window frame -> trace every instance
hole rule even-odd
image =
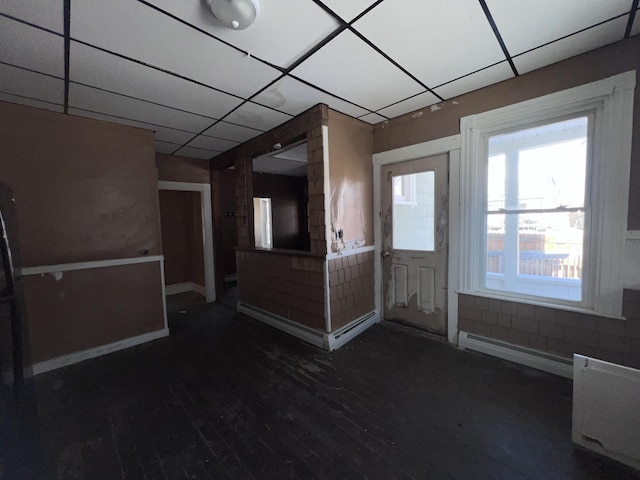
[[[461,167],[460,264],[460,292],[488,296],[526,303],[538,304],[617,317],[621,316],[623,285],[622,268],[627,219],[635,78],[635,70],[602,80],[497,109],[461,118]],[[582,302],[577,302],[485,289],[484,284],[486,245],[486,173],[489,137],[499,134],[593,112],[594,117],[593,128],[593,146],[586,180],[590,198],[584,201],[591,206],[589,231],[585,227],[585,247],[587,263],[584,268]]]

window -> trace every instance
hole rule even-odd
[[[465,292],[535,303],[549,304],[617,316],[621,313],[622,296],[621,255],[626,227],[635,71],[608,79],[462,119],[461,124],[463,147],[461,161],[461,289]]]
[[[254,197],[254,224],[255,246],[258,248],[272,248],[273,242],[272,227],[271,198],[266,198]]]
[[[393,176],[393,248],[403,250],[426,251],[434,251],[435,237],[435,172],[431,171],[397,176]]]

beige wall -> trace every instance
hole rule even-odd
[[[370,125],[329,109],[329,132],[328,137],[329,155],[330,216],[333,232],[343,228],[344,240],[361,242],[362,245],[373,245],[373,195],[372,188],[373,182],[371,160],[373,145],[373,133]]]
[[[28,267],[100,260],[129,258],[161,254],[161,245],[153,132],[1,102],[0,103],[0,178],[13,189],[18,221],[18,234],[22,255],[22,266]],[[66,272],[58,282],[50,275],[24,277],[27,319],[34,361],[40,361],[164,328],[159,262],[132,265]]]
[[[429,108],[418,110],[421,115],[417,116],[414,112],[395,118],[386,123],[377,124],[374,129],[374,152],[380,152],[460,133],[460,118],[466,116],[490,110],[602,79],[634,69],[640,70],[640,35],[546,67],[438,104],[441,109],[433,111]],[[629,202],[629,229],[640,229],[640,188],[632,188],[640,183],[640,78],[637,78],[634,105],[634,116],[631,175],[630,182],[632,187]]]
[[[158,172],[158,179],[164,181],[175,181],[193,183],[210,183],[209,161],[172,155],[156,153],[155,155]]]

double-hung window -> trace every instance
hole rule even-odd
[[[596,312],[608,315],[620,315],[622,300],[621,266],[627,217],[633,95],[635,72],[628,72],[608,79],[462,119],[461,128],[463,142],[461,162],[461,290],[470,293]]]

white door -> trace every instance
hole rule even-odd
[[[382,167],[381,197],[382,205],[383,305],[384,318],[412,325],[442,335],[447,335],[447,266],[448,244],[448,153],[399,163]]]

